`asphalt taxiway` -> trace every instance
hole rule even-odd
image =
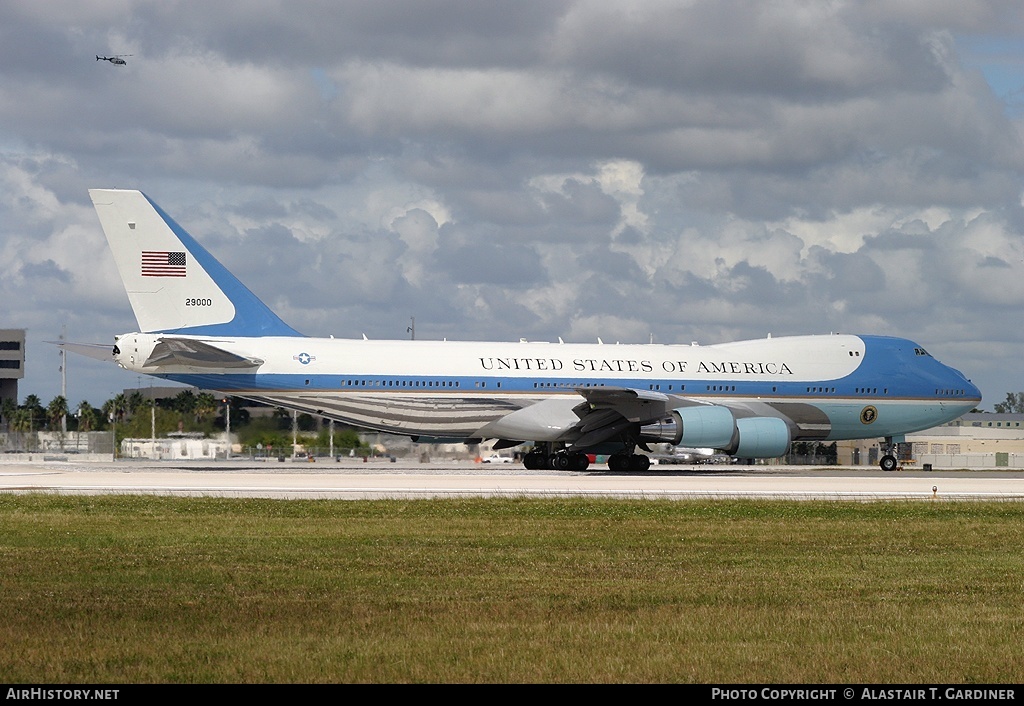
[[[1024,471],[944,471],[900,470],[886,473],[869,467],[748,466],[656,466],[644,473],[613,473],[598,464],[583,472],[527,470],[516,464],[491,465],[464,461],[420,462],[379,460],[367,462],[345,459],[337,463],[328,459],[315,462],[264,460],[161,462],[124,460],[102,463],[56,461],[0,463],[0,492],[44,492],[68,494],[153,494],[181,496],[348,499],[487,497],[605,497],[642,499],[725,498],[870,500],[1024,500]]]

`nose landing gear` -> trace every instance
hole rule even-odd
[[[893,442],[892,437],[885,437],[885,454],[880,458],[879,463],[881,470],[888,472],[896,470],[899,464],[898,458],[899,444]]]

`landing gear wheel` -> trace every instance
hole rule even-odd
[[[549,457],[549,465],[552,470],[569,470],[571,466],[571,460],[569,455],[565,453],[558,453]]]
[[[630,470],[629,465],[630,456],[623,454],[614,454],[608,458],[608,470],[615,472],[622,472]]]
[[[638,454],[633,454],[629,460],[629,470],[636,472],[646,472],[650,467],[650,458],[644,455]]]
[[[586,454],[580,453],[575,453],[570,456],[571,460],[570,469],[576,471],[585,471],[589,466],[589,459]]]
[[[617,472],[642,472],[647,471],[650,467],[650,458],[644,455],[638,454],[629,455],[625,454],[613,454],[608,461],[608,467],[610,471]]]
[[[893,471],[897,468],[898,462],[895,456],[891,455],[885,455],[880,460],[879,464],[881,469],[888,472]]]
[[[532,452],[525,455],[523,461],[524,467],[528,470],[539,470],[547,468],[547,460],[544,454],[536,452]]]

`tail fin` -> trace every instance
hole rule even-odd
[[[286,324],[172,219],[140,191],[92,189],[90,193],[141,331],[222,336],[296,336],[301,335]]]

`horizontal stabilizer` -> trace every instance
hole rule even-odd
[[[55,345],[64,350],[106,362],[114,362],[113,351],[113,344],[98,344],[76,343],[56,341],[48,341],[46,342]]]
[[[164,337],[159,339],[151,354],[145,363],[144,367],[175,365],[194,367],[225,368],[252,368],[264,364],[262,359],[241,356],[204,342],[192,339],[172,338]]]

